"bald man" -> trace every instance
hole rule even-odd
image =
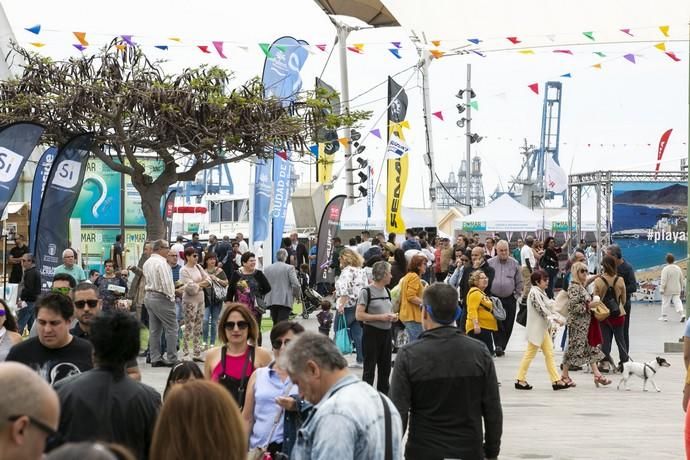
[[[521,295],[523,290],[523,282],[520,264],[517,260],[510,256],[509,243],[504,240],[500,240],[495,247],[497,255],[488,260],[488,264],[496,271],[491,290],[492,294],[499,298],[506,312],[506,320],[499,323],[499,329],[494,334],[495,352],[498,357],[503,356],[512,332],[516,314],[517,300]]]
[[[48,438],[56,434],[60,414],[58,397],[55,391],[33,370],[22,364],[11,362],[1,362],[0,367],[0,387],[4,393],[0,401],[0,460],[38,460],[42,458]]]

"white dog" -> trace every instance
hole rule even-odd
[[[616,389],[620,389],[621,384],[624,384],[625,391],[630,391],[627,384],[630,375],[635,375],[643,379],[643,391],[646,391],[646,385],[649,380],[657,392],[661,391],[654,380],[656,373],[660,367],[670,367],[670,365],[663,357],[656,357],[656,359],[645,363],[641,363],[630,361],[623,363],[622,377]]]

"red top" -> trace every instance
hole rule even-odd
[[[230,377],[240,380],[242,377],[242,372],[246,359],[247,355],[250,351],[250,347],[247,347],[247,350],[242,355],[234,356],[226,353],[225,364],[225,374]],[[221,358],[213,370],[211,378],[212,381],[218,382],[223,373],[222,364],[222,355]],[[250,376],[254,370],[253,362],[250,359],[247,365],[245,378],[246,377]]]

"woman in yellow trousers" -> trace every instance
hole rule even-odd
[[[548,285],[548,275],[542,270],[536,270],[531,275],[530,280],[532,285],[527,298],[527,324],[526,322],[528,345],[519,367],[515,389],[520,390],[531,390],[533,387],[527,383],[526,378],[528,368],[540,348],[543,352],[547,370],[549,374],[553,390],[568,389],[569,385],[562,381],[556,367],[553,352],[553,345],[549,326],[554,322],[562,325],[564,321],[552,312],[554,301],[548,298],[545,290]]]

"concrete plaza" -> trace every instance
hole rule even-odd
[[[684,458],[683,436],[684,414],[681,407],[684,372],[682,353],[663,353],[665,342],[677,342],[685,327],[673,316],[665,323],[657,321],[659,314],[659,304],[635,304],[632,309],[631,340],[631,357],[638,363],[662,355],[670,362],[671,367],[661,369],[655,379],[662,392],[642,392],[642,380],[632,376],[629,385],[632,391],[615,390],[620,377],[617,373],[607,377],[614,381],[610,386],[595,388],[592,373],[571,372],[571,377],[577,384],[576,388],[556,392],[551,389],[542,354],[538,354],[530,368],[527,379],[535,388],[531,391],[518,391],[512,386],[526,344],[524,328],[516,324],[506,355],[495,361],[500,382],[504,418],[501,459],[538,459],[571,460],[604,458],[608,460],[637,458],[655,460]],[[140,359],[144,382],[162,392],[169,372],[168,368],[152,368]],[[316,320],[301,320],[307,329],[316,331]],[[556,360],[559,365],[562,353],[557,346]],[[268,343],[267,332],[263,343]],[[352,370],[360,376],[361,370]],[[613,355],[617,357],[615,343]]]

